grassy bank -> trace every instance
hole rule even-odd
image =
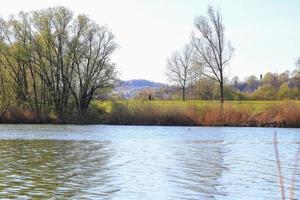
[[[220,104],[215,101],[140,101],[121,101],[113,102],[106,101],[102,102],[93,102],[95,106],[103,110],[107,113],[106,123],[111,124],[136,125],[186,125],[209,126],[261,126],[292,127],[300,127],[300,101],[240,101],[226,102],[222,111]]]
[[[300,127],[300,101],[226,101],[222,110],[218,101],[128,101],[94,101],[85,116],[79,119],[75,114],[67,115],[65,121],[59,121],[54,113],[41,113],[38,115],[28,109],[15,107],[9,109],[1,119],[1,123],[10,123],[15,124],[19,123],[56,124],[105,124],[128,125],[175,125],[179,126],[183,125],[192,126],[241,126],[282,127]]]

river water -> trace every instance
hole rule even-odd
[[[300,129],[252,128],[239,128],[221,127],[217,128],[199,127],[124,126],[90,126],[48,125],[0,125],[0,198],[15,199],[126,199],[160,199],[164,200],[175,199],[280,199],[280,193],[276,168],[273,140],[274,131],[278,133],[278,144],[283,173],[285,178],[286,192],[288,194],[291,179],[294,170],[296,175],[296,197],[300,196],[300,170],[295,169],[294,161],[297,149],[300,142]]]

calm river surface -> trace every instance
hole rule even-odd
[[[231,199],[280,199],[273,144],[273,132],[278,132],[279,149],[286,182],[289,184],[293,170],[295,153],[300,142],[300,129],[246,128],[218,128],[196,127],[122,126],[74,126],[64,125],[60,126],[52,125],[0,125],[0,198],[41,199],[140,199]],[[295,170],[299,175],[296,183],[297,191],[297,197],[300,197],[300,171]]]

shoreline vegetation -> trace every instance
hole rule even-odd
[[[154,89],[138,86],[142,90],[135,94],[133,89],[128,91],[134,96],[127,98],[125,89],[115,90],[118,86],[122,88],[122,82],[118,77],[117,65],[113,61],[112,56],[119,47],[112,31],[109,27],[100,25],[84,14],[76,15],[70,10],[64,7],[55,7],[27,12],[21,12],[6,19],[0,18],[0,123],[51,124],[105,124],[128,125],[159,125],[182,126],[247,126],[280,127],[300,127],[300,101],[295,101],[300,99],[300,57],[295,63],[297,68],[291,73],[287,71],[280,74],[268,72],[264,76],[260,73],[260,80],[255,76],[250,76],[245,82],[241,82],[237,76],[230,81],[225,72],[234,52],[234,48],[226,38],[224,25],[220,11],[209,6],[206,14],[195,18],[192,36],[183,49],[176,51],[167,60],[167,76],[170,84]],[[269,101],[246,101],[248,100],[271,100]],[[196,100],[192,101],[186,99],[201,99],[206,101]],[[289,101],[270,101],[277,100],[290,99]],[[94,99],[102,99],[107,101],[98,101]]]
[[[235,101],[225,102],[222,109],[220,102],[214,101],[126,101],[94,101],[85,116],[79,120],[77,116],[71,115],[64,121],[60,121],[53,113],[40,115],[38,119],[36,114],[28,109],[24,108],[19,108],[13,107],[7,110],[2,116],[1,123],[24,124],[99,124],[122,125],[152,125],[175,126],[222,126],[245,127],[300,127],[300,101]]]

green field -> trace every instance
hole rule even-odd
[[[151,101],[129,100],[124,100],[122,101],[115,101],[116,103],[124,105],[128,107],[128,108],[132,108],[137,107],[143,105],[151,105],[164,109],[164,108],[177,107],[182,107],[195,106],[199,108],[204,108],[208,106],[212,106],[220,104],[219,103],[219,101],[207,101],[201,100],[179,101],[155,101],[157,100]],[[261,112],[263,111],[270,106],[284,102],[285,101],[227,101],[226,100],[225,105],[229,105],[236,109],[240,108],[244,108],[249,109],[254,112]],[[98,107],[104,109],[109,114],[112,110],[113,101],[94,101],[93,104],[94,104]],[[300,101],[292,101],[290,102],[295,102],[296,104],[300,106]]]

